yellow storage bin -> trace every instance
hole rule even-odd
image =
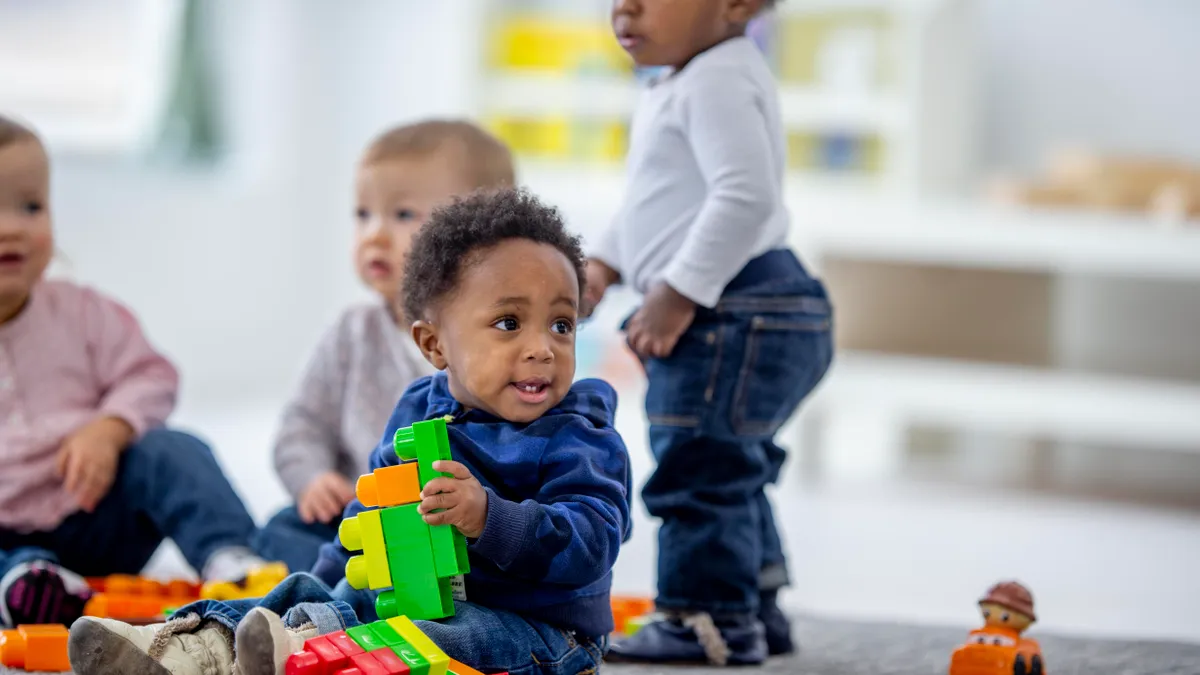
[[[493,26],[489,52],[489,64],[494,68],[502,70],[527,70],[560,72],[627,73],[632,70],[632,61],[617,42],[608,24],[601,22],[530,16],[517,16],[501,19]]]
[[[584,118],[573,119],[563,116],[537,118],[519,117],[492,117],[485,122],[489,130],[510,146],[515,154],[526,157],[549,160],[564,160],[601,163],[618,162],[624,158],[627,145],[627,127],[624,122],[615,120],[591,120]]]

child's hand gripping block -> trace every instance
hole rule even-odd
[[[403,615],[418,619],[434,620],[454,616],[451,578],[469,571],[465,538],[450,525],[429,526],[417,511],[421,490],[432,479],[450,474],[433,471],[434,461],[451,459],[445,419],[436,419],[397,430],[393,448],[402,464],[378,469],[358,480],[357,495],[363,506],[379,507],[379,511],[366,511],[344,521],[339,530],[339,538],[347,550],[364,552],[350,559],[345,570],[348,583],[357,589],[383,590],[375,603],[378,616],[385,619]]]

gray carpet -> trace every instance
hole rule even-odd
[[[793,657],[773,659],[760,669],[739,669],[732,672],[786,673],[790,675],[946,675],[951,652],[964,641],[967,629],[930,628],[891,624],[854,623],[802,617],[796,620],[795,634],[801,643],[801,652]],[[1200,644],[1104,641],[1048,636],[1035,632],[1031,634],[1042,644],[1048,675],[1200,675]],[[602,669],[605,675],[694,675],[731,671],[705,668],[636,666],[609,664]],[[21,672],[0,668],[2,674]]]
[[[764,667],[751,671],[795,675],[946,675],[951,652],[965,641],[967,629],[934,628],[892,624],[854,623],[802,617],[796,620],[794,633],[801,645],[801,651],[796,656],[771,659]],[[1200,644],[1101,641],[1043,635],[1035,630],[1029,634],[1042,645],[1048,675],[1200,675]],[[604,675],[695,675],[730,671],[710,668],[634,666],[611,664],[604,667]]]

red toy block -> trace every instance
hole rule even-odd
[[[315,653],[307,651],[290,654],[285,665],[285,675],[324,675],[325,671],[323,667]]]
[[[352,667],[337,671],[336,675],[365,675],[357,668]]]
[[[369,652],[385,669],[387,675],[409,675],[411,669],[392,649],[388,648]]]
[[[360,646],[344,631],[338,631],[324,636],[327,640],[342,652],[346,657],[351,657],[365,653],[365,650]]]
[[[305,649],[316,654],[327,674],[338,670],[348,667],[349,657],[325,636],[320,636],[306,640]]]
[[[388,670],[370,653],[365,652],[351,656],[351,664],[365,675],[389,675]]]

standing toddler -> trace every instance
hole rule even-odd
[[[776,604],[777,591],[789,581],[782,545],[764,486],[777,480],[786,454],[773,436],[825,374],[832,358],[831,312],[822,283],[810,276],[788,246],[789,217],[782,198],[786,148],[774,78],[758,47],[745,34],[748,23],[774,2],[770,0],[614,0],[612,18],[617,39],[640,66],[667,69],[643,94],[632,125],[627,196],[615,222],[592,253],[588,269],[588,302],[598,303],[610,285],[623,282],[645,295],[642,307],[625,323],[628,343],[643,360],[649,383],[646,399],[651,449],[659,465],[641,493],[650,514],[660,519],[657,605],[668,616],[612,647],[612,659],[667,662],[760,663],[767,655],[793,651],[789,623]]]

